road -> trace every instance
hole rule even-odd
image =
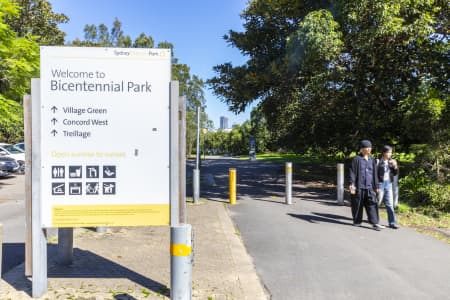
[[[201,196],[217,201],[227,201],[228,193],[227,171],[231,167],[237,168],[238,178],[238,204],[230,207],[231,215],[254,262],[259,275],[274,300],[311,299],[448,299],[450,292],[450,245],[408,228],[396,230],[387,228],[378,233],[366,223],[360,228],[352,226],[350,206],[336,206],[334,191],[331,187],[309,182],[303,182],[300,177],[295,180],[292,205],[284,205],[283,165],[227,159],[216,159],[204,161],[202,174],[211,173],[215,180],[215,186],[206,186],[202,189]]]
[[[2,248],[3,252],[2,267],[2,274],[24,261],[25,223],[24,187],[24,175],[18,175],[0,179],[0,222],[3,228],[3,243]]]

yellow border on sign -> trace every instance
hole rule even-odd
[[[112,226],[156,226],[169,225],[170,219],[170,204],[128,204],[126,205],[56,205],[52,206],[52,227],[83,227]]]

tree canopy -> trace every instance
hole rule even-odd
[[[441,115],[448,115],[449,67],[448,23],[449,7],[447,1],[435,0],[373,0],[309,1],[287,0],[283,1],[259,0],[250,2],[242,14],[245,30],[241,32],[231,31],[225,36],[225,40],[249,58],[244,65],[236,66],[226,62],[214,68],[217,75],[208,81],[216,95],[220,96],[234,112],[241,112],[253,101],[259,101],[269,128],[279,145],[297,151],[310,147],[333,148],[353,150],[359,139],[370,138],[376,142],[407,145],[423,142],[420,131],[409,132],[405,116],[406,102],[428,95],[439,100]],[[449,132],[448,119],[443,118],[440,124]]]
[[[10,0],[17,5],[18,13],[6,17],[5,21],[10,27],[19,37],[34,36],[39,44],[44,45],[63,45],[66,33],[59,29],[57,25],[68,22],[69,18],[63,14],[53,12],[52,9],[51,3],[45,0]]]
[[[29,92],[30,80],[33,77],[37,77],[39,65],[39,51],[38,44],[32,36],[19,37],[17,33],[5,22],[5,20],[15,18],[19,15],[19,7],[13,2],[6,0],[0,0],[0,140],[14,141],[21,137],[23,133],[22,108],[21,101],[23,96]]]

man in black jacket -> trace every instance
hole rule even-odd
[[[363,206],[365,207],[369,223],[371,223],[374,229],[378,231],[384,227],[379,225],[378,204],[376,193],[379,193],[378,177],[376,163],[375,159],[370,156],[372,148],[371,142],[367,140],[362,140],[360,146],[360,154],[354,157],[350,169],[350,181],[351,202],[353,221],[354,226],[361,226],[363,211]]]

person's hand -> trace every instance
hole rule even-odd
[[[392,159],[391,163],[393,168],[396,169],[397,169],[398,165],[396,160],[394,159]]]
[[[349,184],[349,189],[351,194],[355,194],[356,193],[356,189],[354,185],[352,183],[350,186]]]
[[[377,188],[376,191],[377,194],[381,193],[380,192],[380,188]]]

